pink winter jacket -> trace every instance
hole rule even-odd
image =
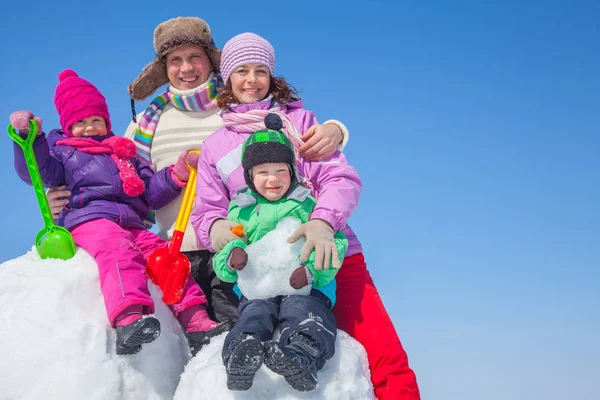
[[[191,221],[200,244],[212,251],[209,234],[210,228],[216,219],[226,219],[230,200],[237,190],[245,185],[241,163],[241,153],[243,141],[253,132],[238,133],[228,128],[221,128],[204,140],[199,161],[195,205],[191,215]],[[350,243],[345,257],[362,252],[362,247],[355,234],[347,224],[347,220],[356,208],[362,187],[360,179],[355,169],[347,164],[345,156],[337,150],[331,157],[318,162],[313,162],[303,159],[296,160],[296,167],[299,174],[311,182],[313,187],[312,194],[318,201],[310,217],[322,219],[330,223],[335,231],[342,230]],[[296,101],[283,108],[301,135],[310,127],[318,123],[313,113],[304,109],[302,101]],[[270,102],[265,101],[249,104],[244,104],[233,107],[231,112],[243,113],[255,109],[269,109]]]

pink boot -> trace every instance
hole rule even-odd
[[[204,304],[200,305],[195,305],[183,310],[179,312],[177,317],[184,330],[189,333],[192,332],[208,331],[214,328],[218,325],[218,322],[212,321],[209,317]]]
[[[116,332],[116,353],[120,355],[132,355],[141,351],[143,344],[153,342],[160,334],[160,325],[159,320],[151,316],[142,318],[143,312],[143,305],[131,305],[124,310],[115,318]]]
[[[142,318],[143,314],[143,305],[131,305],[124,309],[115,319],[115,326],[123,326],[128,325],[136,321],[141,318]]]
[[[233,321],[227,321],[220,323],[211,320],[204,305],[195,305],[181,311],[178,315],[178,319],[186,334],[192,356],[196,355],[204,345],[210,343],[210,338],[230,330],[234,325]]]

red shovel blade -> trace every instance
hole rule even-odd
[[[185,254],[179,253],[172,254],[168,248],[161,248],[153,251],[150,255],[146,262],[146,272],[151,281],[161,288],[163,295],[163,301],[169,305],[176,304],[182,300],[184,287],[190,273],[190,263]]]

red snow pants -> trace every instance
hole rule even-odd
[[[336,303],[333,309],[336,319],[338,328],[345,331],[363,345],[367,353],[375,394],[379,400],[421,400],[415,374],[408,364],[408,359],[391,320],[385,308],[366,266],[363,254],[359,253],[345,258],[341,268],[336,276]]]

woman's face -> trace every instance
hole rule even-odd
[[[180,90],[187,90],[196,88],[206,82],[212,70],[212,65],[204,47],[199,45],[184,45],[168,53],[166,57],[166,63],[168,79],[172,86]]]
[[[245,104],[260,101],[266,98],[270,87],[270,71],[265,65],[254,63],[249,63],[237,67],[231,74],[230,79],[233,95],[238,103]]]
[[[78,137],[83,137],[100,136],[107,135],[107,127],[106,122],[103,117],[97,116],[93,116],[82,120],[74,124],[69,128],[73,136]]]

